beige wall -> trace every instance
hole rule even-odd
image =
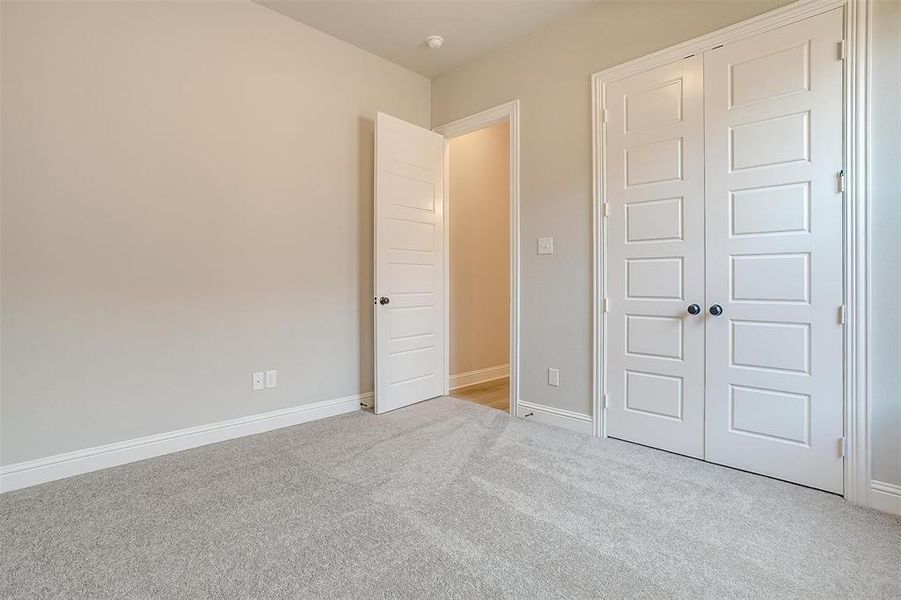
[[[424,126],[429,126],[429,80],[250,2],[3,2],[2,16],[2,464],[372,390],[372,135],[376,109]],[[278,388],[251,393],[251,372],[277,368]]]
[[[508,364],[509,360],[509,124],[505,122],[450,140],[449,147],[450,285],[450,374],[457,374]]]
[[[521,338],[520,371],[521,399],[586,414],[591,412],[591,185],[590,74],[736,22],[786,3],[782,0],[758,2],[603,2],[432,81],[432,124],[439,125],[513,99],[521,100]],[[536,237],[555,236],[555,253],[550,260],[537,260]],[[560,368],[560,387],[547,386],[547,367]]]
[[[901,310],[898,303],[901,298],[901,270],[898,265],[901,253],[901,122],[901,2],[893,0],[877,0],[873,5],[872,87],[872,216],[871,317],[873,325],[871,342],[872,474],[875,480],[901,485]]]

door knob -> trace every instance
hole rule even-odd
[[[388,297],[380,297],[379,302],[380,305],[385,305],[389,304],[390,300]]]
[[[710,314],[714,316],[718,316],[722,314],[723,312],[723,308],[718,304],[713,304],[709,309]]]
[[[701,307],[697,304],[692,304],[687,307],[687,312],[692,315],[698,315],[701,311]]]

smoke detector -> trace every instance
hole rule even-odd
[[[439,35],[431,35],[426,38],[425,42],[427,46],[431,49],[437,49],[441,47],[444,42],[444,38]]]

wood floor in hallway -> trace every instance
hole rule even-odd
[[[456,389],[451,391],[450,396],[462,400],[479,404],[504,411],[509,411],[509,378],[503,378],[483,383]]]

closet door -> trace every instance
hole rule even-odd
[[[606,85],[607,109],[605,175],[608,215],[607,432],[611,436],[699,458],[704,455],[704,251],[703,134],[701,84],[702,58],[693,57]],[[688,306],[698,303],[701,314],[690,314]]]
[[[843,398],[842,328],[838,319],[842,296],[842,200],[837,177],[842,167],[842,63],[837,49],[844,29],[841,8],[704,54],[706,121],[707,375],[706,456],[707,460],[835,492],[843,492],[843,463],[841,453]]]

